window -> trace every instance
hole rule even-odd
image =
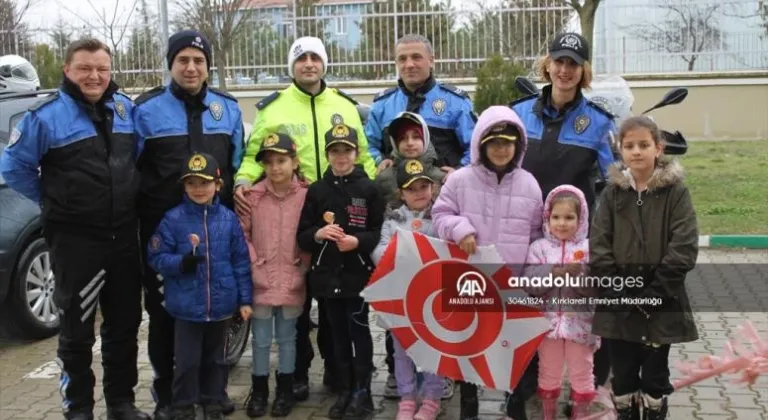
[[[282,37],[289,37],[293,36],[293,26],[292,22],[281,22],[278,26],[278,34]]]
[[[336,34],[339,35],[346,35],[347,33],[347,22],[344,16],[339,16],[335,18]]]

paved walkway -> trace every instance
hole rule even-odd
[[[701,336],[697,342],[674,346],[671,353],[673,377],[680,377],[673,364],[682,360],[693,361],[704,355],[722,352],[727,339],[735,334],[737,327],[746,320],[751,320],[763,336],[768,337],[768,251],[728,251],[702,250],[696,281],[689,280],[689,290],[695,305],[702,308],[712,307],[706,311],[700,310],[694,314]],[[49,420],[62,419],[58,389],[58,368],[55,363],[56,338],[32,343],[0,341],[0,420],[28,419]],[[671,398],[671,419],[728,420],[768,420],[768,377],[763,377],[755,386],[732,385],[727,378],[716,378],[676,392]],[[321,388],[322,364],[316,362],[311,375],[313,387],[310,399],[298,405],[290,417],[291,420],[324,418],[334,398]],[[386,376],[384,341],[384,331],[374,327],[375,363],[380,369],[373,383],[374,402],[378,410],[374,419],[394,419],[396,403],[382,398]],[[150,412],[154,405],[149,389],[152,373],[147,357],[146,341],[147,329],[145,321],[140,332],[140,382],[137,395],[137,404]],[[250,387],[250,348],[231,373],[229,389],[230,395],[241,405]],[[481,419],[498,419],[501,415],[499,407],[504,396],[501,392],[488,391],[481,394]],[[446,405],[441,419],[454,419],[458,417],[458,393]],[[104,420],[104,402],[102,392],[97,390],[97,415]],[[529,419],[540,419],[537,400],[529,402]],[[98,341],[94,351],[96,377],[101,377],[100,356]],[[230,418],[234,420],[248,419],[240,406]],[[739,271],[725,264],[739,264]],[[271,362],[276,366],[276,352]]]

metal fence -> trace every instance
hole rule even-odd
[[[544,53],[555,32],[578,28],[578,15],[560,0],[509,0],[491,8],[470,7],[419,6],[410,1],[364,2],[317,6],[293,11],[289,7],[240,11],[241,23],[225,56],[227,85],[244,85],[287,81],[287,51],[296,36],[313,35],[325,40],[330,60],[327,78],[331,80],[395,79],[394,48],[396,40],[404,34],[419,33],[431,39],[435,53],[435,73],[440,77],[471,77],[489,56],[496,54],[518,61],[528,68]],[[755,11],[757,0],[733,0],[725,3],[714,0],[669,0],[663,4],[658,0],[643,3],[615,0],[601,3],[594,27],[593,65],[598,72],[625,73],[654,73],[689,70],[714,72],[768,68],[768,38]],[[93,35],[106,41],[115,51],[114,70],[127,86],[148,86],[157,83],[162,74],[164,47],[159,40],[157,21],[137,19],[109,28],[88,25],[59,24],[49,28],[27,28],[23,31],[0,31],[0,54],[14,53],[27,57],[44,73],[49,66],[57,79],[64,50],[69,41],[83,35]],[[218,75],[213,71],[214,84]]]

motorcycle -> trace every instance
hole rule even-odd
[[[615,121],[617,128],[625,120],[631,116],[634,99],[628,84],[621,76],[596,76],[593,81],[591,90],[582,92],[584,96],[603,107],[615,116]],[[686,139],[679,131],[672,132],[665,130],[661,130],[664,137],[664,153],[668,155],[682,155],[687,152],[688,146]],[[687,97],[688,91],[685,87],[675,87],[668,91],[658,103],[643,112],[642,115],[667,106],[681,103]],[[515,80],[515,86],[522,93],[532,95],[541,93],[538,88],[530,79],[519,75]],[[617,150],[614,143],[614,150]]]

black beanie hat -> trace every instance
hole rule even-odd
[[[168,43],[167,62],[169,70],[170,69],[176,55],[183,49],[189,47],[197,48],[203,52],[206,58],[206,65],[208,70],[210,70],[211,64],[211,49],[210,44],[206,38],[201,32],[194,30],[184,30],[176,33],[171,36]]]

